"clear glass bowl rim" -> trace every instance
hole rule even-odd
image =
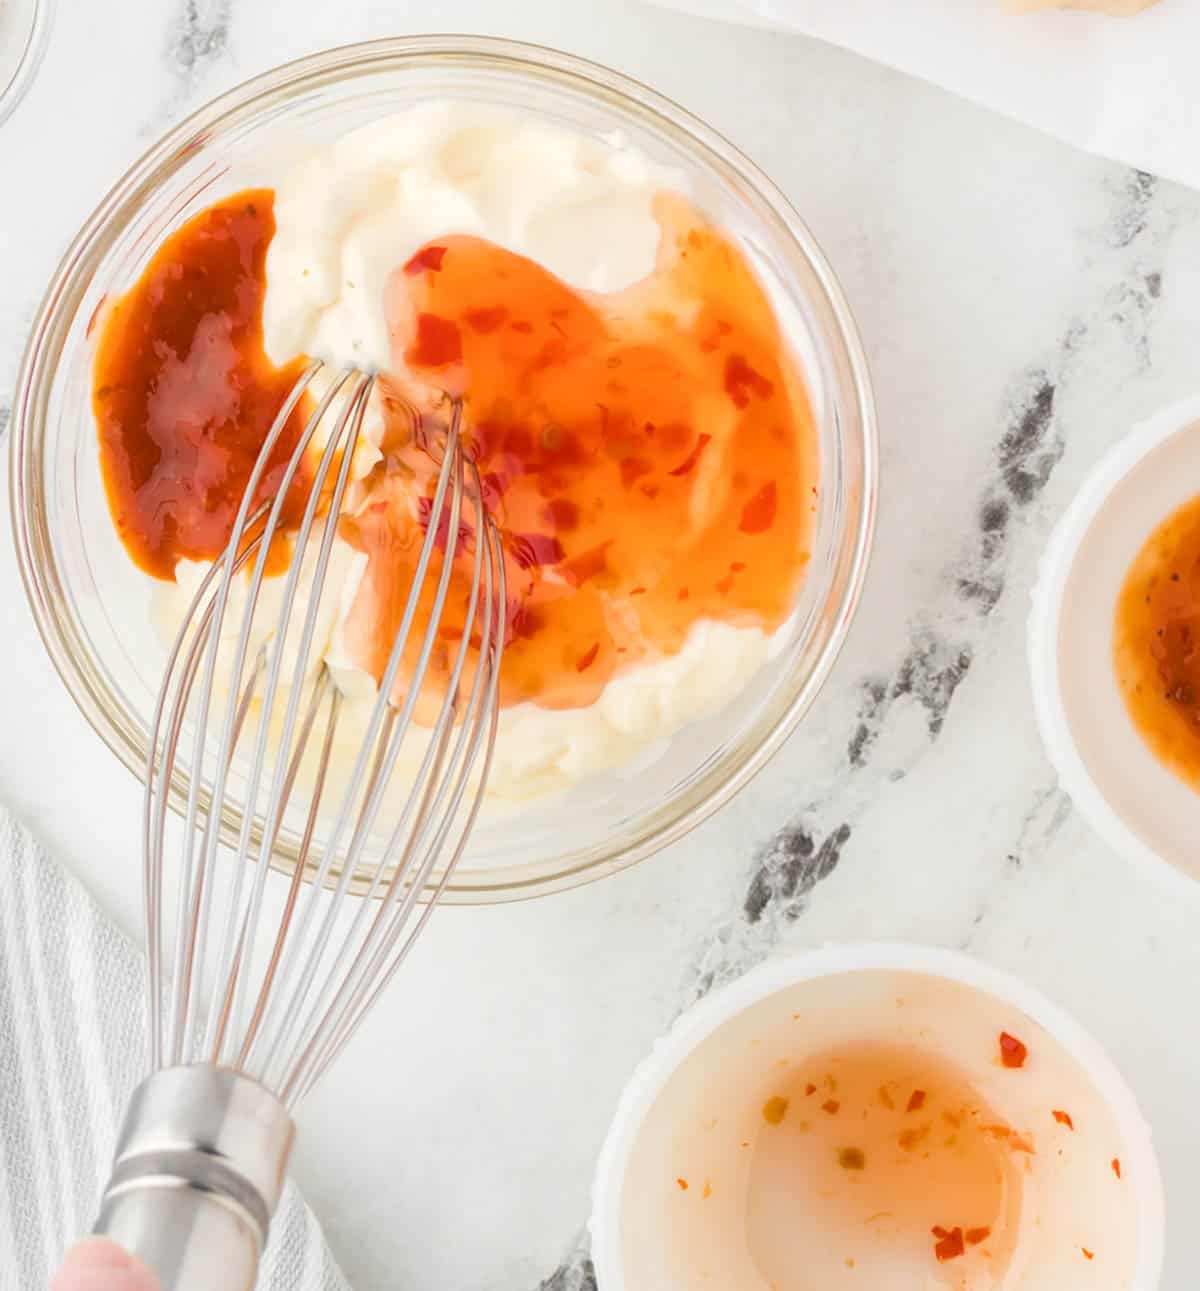
[[[29,0],[30,23],[25,35],[22,51],[7,83],[0,86],[0,124],[4,123],[24,99],[40,67],[47,48],[49,32],[52,20],[52,0]]]
[[[612,837],[605,846],[570,854],[521,881],[490,882],[484,870],[452,876],[441,900],[456,904],[481,904],[523,899],[577,886],[630,866],[683,837],[739,792],[778,750],[815,699],[842,647],[865,581],[875,521],[879,458],[874,400],[866,358],[851,312],[831,267],[798,212],[762,171],[732,144],[685,109],[633,79],[595,63],[545,47],[498,38],[457,35],[417,35],[368,41],[306,56],[253,77],[209,102],[171,129],[130,167],[94,210],[63,257],[43,299],[21,362],[13,406],[10,473],[11,518],[21,574],[37,627],[56,670],[87,721],[116,756],[144,783],[146,764],[146,736],[130,713],[108,702],[99,672],[79,639],[53,557],[42,499],[43,459],[50,391],[74,313],[109,246],[146,199],[173,170],[217,133],[238,127],[294,98],[369,71],[449,65],[535,77],[620,106],[746,186],[791,241],[821,290],[848,364],[860,435],[861,472],[851,484],[847,523],[840,536],[834,594],[821,617],[825,639],[808,674],[790,677],[786,704],[765,731],[761,720],[690,787],[643,822],[634,837]],[[223,812],[221,834],[227,844],[236,839],[241,817],[232,809]],[[186,800],[186,780],[181,773],[171,787],[170,804],[179,813]],[[277,851],[271,858],[272,867],[291,875],[295,860]]]

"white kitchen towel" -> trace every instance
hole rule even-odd
[[[1200,188],[1200,0],[1167,0],[1126,20],[1089,13],[1049,11],[1022,15],[1007,13],[999,0],[659,0],[668,7],[709,17],[802,32],[845,47],[931,81],[1095,153]]]
[[[43,1291],[68,1245],[91,1228],[111,1160],[116,1130],[127,1098],[145,1071],[144,959],[79,886],[4,809],[0,807],[0,1291]],[[318,1224],[290,1182],[278,1208],[261,1271],[259,1291],[346,1291],[346,1284],[327,1248]]]

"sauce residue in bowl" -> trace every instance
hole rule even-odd
[[[783,1287],[818,1285],[831,1289],[872,1286],[872,1275],[892,1286],[898,1269],[909,1270],[915,1286],[1000,1285],[1018,1239],[1025,1168],[1036,1152],[1032,1136],[1006,1124],[984,1104],[972,1082],[951,1061],[927,1051],[869,1041],[814,1055],[790,1070],[784,1085],[766,1102],[749,1175],[747,1234],[755,1263],[768,1284]]]
[[[1114,624],[1113,657],[1118,686],[1133,724],[1156,757],[1181,779],[1200,791],[1200,499],[1199,495],[1176,510],[1155,529],[1132,562],[1118,597]]]
[[[662,231],[657,267],[645,280],[618,294],[574,290],[534,262],[476,237],[433,239],[379,287],[392,335],[397,386],[416,403],[433,438],[445,424],[446,394],[462,399],[465,442],[482,479],[483,502],[502,532],[508,598],[500,701],[567,708],[592,704],[611,678],[642,661],[678,653],[694,623],[705,619],[772,631],[790,614],[808,559],[816,500],[816,437],[805,388],[764,289],[742,252],[682,198],[662,193],[654,209]],[[274,231],[271,193],[240,193],[198,214],[162,244],[137,284],[107,311],[97,353],[94,396],[104,474],[116,527],[135,561],[149,573],[169,579],[179,558],[212,559],[221,551],[258,449],[303,360],[275,369],[262,350],[265,251]],[[429,519],[433,463],[414,442],[412,418],[391,403],[382,382],[384,427],[379,463],[356,486],[339,535],[367,557],[343,637],[352,659],[378,679],[382,674]],[[442,633],[454,638],[465,620],[477,518],[467,510],[457,536],[437,535],[456,562]],[[276,452],[261,492],[270,494],[301,425],[296,415]],[[450,672],[449,648],[432,659],[431,686]]]

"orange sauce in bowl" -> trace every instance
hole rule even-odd
[[[429,520],[435,469],[414,442],[409,414],[389,415],[389,386],[398,385],[432,426],[444,425],[446,394],[462,399],[465,443],[483,478],[483,504],[501,531],[508,592],[500,701],[566,708],[591,704],[612,678],[644,661],[674,655],[701,619],[773,631],[791,612],[809,557],[817,488],[817,444],[805,386],[765,290],[742,251],[680,196],[661,193],[654,211],[663,232],[655,272],[621,293],[600,294],[573,289],[535,262],[478,238],[456,235],[428,242],[378,288],[391,330],[395,374],[380,382],[385,425],[381,459],[355,490],[338,532],[367,559],[344,629],[351,657],[378,679],[382,675]],[[178,559],[212,559],[222,550],[257,452],[304,359],[276,369],[262,350],[266,250],[275,229],[270,191],[238,193],[197,214],[163,243],[136,284],[106,311],[98,341],[93,396],[104,479],[116,527],[133,560],[151,575],[171,579]],[[465,612],[478,518],[466,510],[453,548],[454,582],[432,675],[444,678]],[[303,404],[273,454],[260,494],[271,495],[302,427]],[[293,526],[312,475],[303,470],[284,517]]]
[[[694,622],[706,619],[772,630],[788,616],[808,559],[816,490],[815,437],[806,393],[764,290],[741,252],[682,198],[664,194],[655,208],[663,233],[656,272],[622,293],[576,291],[536,263],[484,240],[462,236],[438,239],[419,250],[388,284],[388,311],[396,368],[465,398],[467,443],[483,477],[487,506],[504,534],[510,590],[510,634],[502,675],[502,700],[562,708],[591,704],[609,680],[639,661],[678,652]],[[390,636],[370,630],[410,580],[417,545],[398,543],[393,508],[381,534],[358,532],[354,541],[368,556],[368,571],[350,617],[351,631],[379,674]],[[379,487],[387,488],[386,454]]]
[[[1168,516],[1149,537],[1131,565],[1119,594],[1114,623],[1113,656],[1118,685],[1132,722],[1157,759],[1194,788],[1200,791],[1200,499],[1199,495]]]

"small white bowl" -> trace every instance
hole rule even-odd
[[[845,945],[771,961],[709,996],[681,1017],[636,1071],[624,1092],[600,1156],[593,1190],[592,1255],[600,1291],[765,1291],[774,1282],[785,1291],[791,1278],[764,1273],[748,1233],[762,1231],[763,1209],[780,1200],[751,1180],[762,1137],[779,1131],[765,1122],[766,1100],[793,1076],[805,1080],[805,1061],[866,1041],[930,1055],[967,1074],[979,1104],[1030,1135],[1035,1145],[1016,1187],[1016,1246],[1002,1273],[970,1258],[917,1272],[908,1254],[892,1268],[876,1237],[866,1260],[842,1259],[846,1232],[823,1227],[798,1256],[801,1287],[819,1263],[823,1288],[969,1287],[979,1291],[1156,1291],[1162,1273],[1164,1212],[1161,1178],[1148,1127],[1124,1081],[1101,1049],[1076,1023],[1023,982],[955,952],[898,944]],[[1012,1072],[999,1061],[997,1039],[1002,1030],[1025,1041],[1030,1054],[1024,1070]],[[849,1141],[866,1121],[867,1110],[848,1100],[842,1111]],[[820,1117],[819,1095],[786,1114]],[[774,1209],[791,1223],[799,1212],[786,1196]],[[1049,1108],[1072,1109],[1069,1129]],[[792,1121],[793,1133],[807,1131],[808,1123]]]
[[[1117,852],[1178,887],[1182,875],[1194,901],[1193,880],[1200,877],[1200,796],[1157,759],[1135,728],[1119,691],[1112,659],[1114,614],[1119,591],[1133,560],[1157,526],[1182,504],[1200,493],[1200,401],[1199,397],[1174,404],[1134,427],[1092,470],[1053,532],[1042,559],[1029,622],[1028,647],[1034,705],[1041,736],[1062,785],[1094,830]]]

